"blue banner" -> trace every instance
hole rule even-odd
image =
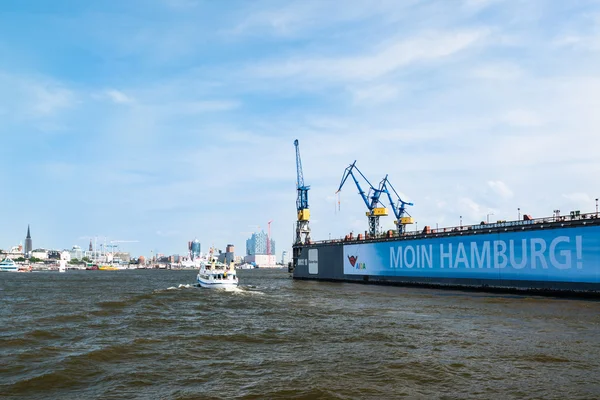
[[[436,238],[344,245],[344,273],[355,275],[458,278],[576,282],[600,283],[600,226],[588,227],[553,229],[503,233],[482,234]]]

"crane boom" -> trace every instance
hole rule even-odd
[[[361,187],[359,182],[353,172],[354,169],[359,173],[371,188],[373,188],[368,180],[356,166],[356,159],[352,164],[345,169],[341,182],[338,189],[336,193],[340,192],[348,177],[352,177],[358,190],[360,195],[364,202],[366,206],[369,210],[372,208],[367,195]]]
[[[389,181],[386,176],[382,181],[380,187],[387,193],[389,201],[393,211],[396,218],[397,230],[399,235],[404,232],[404,226],[408,224],[412,224],[413,220],[411,216],[406,212],[405,206],[413,206],[413,202],[407,202],[403,200]],[[390,191],[388,188],[388,186],[395,195],[398,201],[394,201],[394,200]],[[406,214],[409,215],[408,217],[403,216]]]
[[[296,157],[297,179],[297,189],[298,193],[297,202],[297,210],[299,213],[303,210],[308,210],[308,191],[311,187],[304,184],[304,180],[298,140],[296,139],[294,143],[296,150]]]
[[[336,193],[339,193],[350,175],[352,177],[358,189],[360,195],[368,210],[366,213],[369,221],[369,234],[375,236],[379,230],[379,217],[388,215],[387,209],[385,207],[381,207],[379,201],[383,189],[381,184],[379,188],[375,188],[360,170],[356,166],[356,160],[352,164],[345,169],[340,185]],[[369,194],[365,193],[353,171],[355,170],[364,179],[369,186]]]
[[[299,141],[296,139],[294,142],[295,147],[296,151],[296,156],[297,178],[297,187],[299,188],[304,186],[304,180],[303,176],[302,165],[299,148]]]

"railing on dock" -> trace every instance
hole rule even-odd
[[[421,231],[411,231],[405,232],[399,236],[396,231],[390,231],[374,236],[366,234],[361,234],[355,235],[352,233],[343,238],[318,241],[312,241],[309,245],[331,244],[372,241],[400,240],[427,237],[434,237],[454,236],[466,234],[473,234],[494,233],[504,231],[511,231],[531,229],[542,229],[547,226],[555,228],[561,226],[585,225],[589,224],[600,225],[600,216],[595,212],[582,214],[578,212],[571,212],[571,215],[558,215],[535,219],[508,221],[499,221],[492,223],[488,223],[482,222],[478,224],[470,225],[464,225],[432,229],[428,225]]]

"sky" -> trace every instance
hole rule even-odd
[[[23,243],[29,223],[35,248],[87,247],[90,240],[122,241],[121,250],[137,255],[186,253],[188,241],[198,237],[204,249],[234,244],[238,255],[245,254],[245,240],[254,232],[271,226],[279,260],[282,250],[291,252],[296,214],[296,170],[294,140],[299,139],[305,182],[309,186],[312,238],[321,241],[367,230],[366,208],[350,179],[336,197],[343,171],[353,161],[374,185],[386,175],[403,199],[415,203],[409,210],[419,230],[426,225],[453,226],[489,220],[515,220],[519,212],[537,217],[550,216],[554,210],[593,212],[600,193],[600,1],[506,0],[235,1],[169,0],[83,1],[3,0],[0,4],[0,216],[0,249]],[[391,215],[380,220],[384,230],[394,227]]]

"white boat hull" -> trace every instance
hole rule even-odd
[[[19,266],[13,261],[7,258],[0,262],[0,272],[19,272]]]
[[[233,280],[213,281],[208,280],[208,281],[199,277],[198,276],[197,281],[200,286],[204,288],[209,288],[222,289],[235,288],[239,285],[238,284],[237,280]]]
[[[211,269],[201,268],[197,275],[197,282],[201,287],[206,288],[222,288],[220,289],[234,288],[238,286],[238,281],[237,276],[234,270],[215,269]]]

